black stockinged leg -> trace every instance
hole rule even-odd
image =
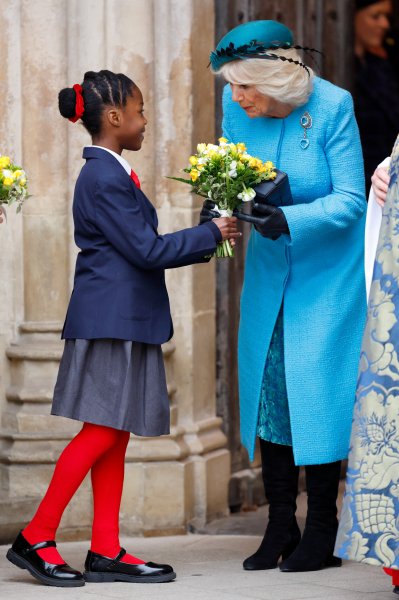
[[[280,565],[280,569],[284,572],[313,571],[328,567],[337,567],[342,565],[341,559],[334,557],[333,553],[338,525],[336,504],[341,468],[341,461],[319,465],[306,466],[306,480],[308,499],[308,509],[305,528],[301,541],[292,555]]]
[[[260,445],[262,461],[262,473],[266,497],[269,502],[269,519],[261,545],[255,553],[244,561],[243,566],[245,570],[263,570],[276,568],[280,557],[285,558],[291,554],[300,541],[300,533],[295,516],[298,487],[299,467],[295,466],[292,447],[276,444],[262,440],[260,440]]]

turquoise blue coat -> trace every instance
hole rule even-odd
[[[348,452],[361,341],[366,313],[366,302],[363,259],[363,246],[366,205],[362,154],[351,94],[320,78],[315,78],[313,91],[307,104],[296,109],[285,119],[261,118],[250,119],[237,103],[232,101],[230,87],[226,86],[223,98],[223,132],[230,141],[246,143],[249,153],[264,160],[270,160],[289,175],[294,205],[283,208],[291,233],[273,241],[263,237],[253,229],[249,240],[242,293],[238,351],[241,433],[242,440],[252,460],[254,453],[262,376],[272,333],[282,300],[284,304],[285,371],[295,460],[298,465],[327,463],[345,458]],[[307,110],[314,123],[307,133],[309,144],[305,150],[300,146],[304,133],[299,119]]]

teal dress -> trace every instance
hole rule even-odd
[[[258,421],[257,434],[261,439],[278,444],[287,445],[292,446],[292,440],[287,391],[286,386],[284,362],[284,337],[283,314],[283,305],[279,312],[274,329],[269,348],[264,371],[261,389]]]

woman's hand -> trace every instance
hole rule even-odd
[[[254,202],[251,216],[250,215],[237,211],[236,213],[239,219],[252,223],[257,231],[264,237],[270,238],[274,241],[278,239],[282,234],[289,234],[289,227],[284,212],[278,207],[266,204]]]
[[[211,221],[212,220],[221,216],[214,202],[210,200],[205,200],[200,214],[200,224]]]
[[[386,167],[378,167],[375,171],[371,179],[372,183],[372,187],[375,194],[376,202],[382,207],[384,206],[388,189],[390,178]]]
[[[221,233],[223,241],[229,239],[233,247],[235,244],[235,238],[238,238],[242,236],[242,233],[237,231],[237,221],[236,217],[219,217],[221,218],[212,219],[219,229]]]

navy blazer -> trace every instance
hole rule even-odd
[[[75,241],[80,250],[77,257],[74,284],[62,335],[63,339],[87,339],[110,338],[160,344],[171,338],[173,331],[168,295],[165,283],[164,269],[205,261],[204,257],[214,252],[221,235],[216,225],[212,222],[160,236],[157,231],[158,222],[155,208],[140,189],[133,182],[117,159],[104,149],[84,148],[83,156],[86,160],[76,183],[73,205],[73,214],[75,230]]]

